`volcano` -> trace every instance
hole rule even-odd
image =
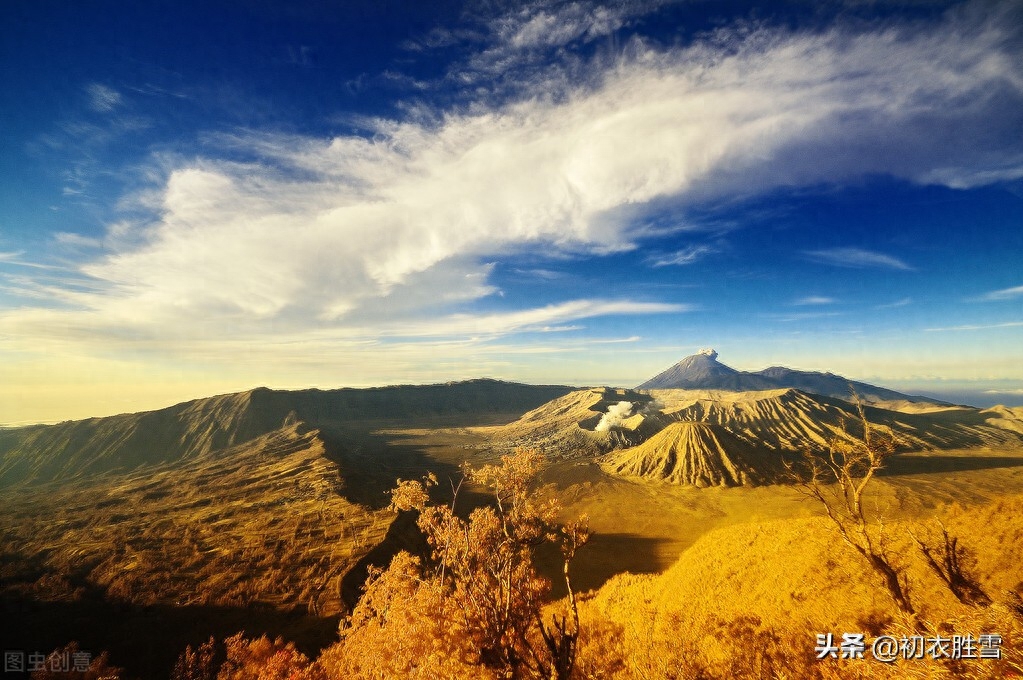
[[[738,371],[718,361],[718,353],[713,349],[703,349],[696,354],[686,357],[674,365],[638,386],[639,390],[677,389],[698,390],[723,390],[735,392],[756,391],[793,388],[811,394],[848,400],[854,397],[869,403],[897,401],[916,403],[932,403],[946,406],[950,404],[925,397],[909,395],[863,382],[852,380],[829,372],[801,371],[779,366],[770,367],[756,372]]]

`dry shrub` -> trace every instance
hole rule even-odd
[[[493,505],[474,509],[466,520],[456,515],[452,506],[431,504],[428,489],[437,482],[431,475],[422,482],[401,480],[392,494],[392,509],[418,512],[417,522],[433,551],[429,563],[401,552],[386,570],[373,575],[352,615],[341,626],[341,643],[323,653],[323,664],[330,677],[460,678],[524,677],[568,678],[575,661],[579,624],[573,600],[569,597],[568,613],[544,619],[542,606],[551,584],[537,573],[533,563],[533,549],[545,542],[557,542],[565,552],[564,578],[571,594],[568,564],[589,535],[581,523],[557,526],[558,503],[538,495],[534,486],[544,458],[535,451],[521,450],[502,458],[502,463],[467,471],[467,478],[492,492]]]
[[[272,641],[265,635],[255,640],[246,639],[239,633],[224,641],[226,658],[217,675],[217,680],[324,680],[324,674],[318,664],[310,663],[309,659],[295,648],[294,644],[279,638]]]
[[[279,637],[273,640],[264,635],[256,639],[247,639],[240,633],[225,639],[222,645],[217,645],[212,637],[193,651],[190,645],[178,658],[171,675],[171,680],[261,680],[327,680],[319,663],[312,662],[292,644]]]
[[[436,582],[422,578],[422,569],[418,559],[402,551],[396,556],[387,570],[373,574],[367,584],[365,592],[350,616],[341,626],[342,641],[324,650],[319,660],[329,680],[342,680],[348,678],[485,678],[494,676],[469,659],[464,632],[453,615],[452,607],[445,608],[445,594]]]

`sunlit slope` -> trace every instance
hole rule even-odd
[[[25,482],[67,481],[82,476],[134,470],[142,466],[190,460],[196,456],[248,442],[288,424],[303,422],[318,428],[347,428],[373,420],[462,417],[470,422],[483,415],[497,413],[521,413],[568,392],[571,388],[552,386],[533,386],[489,380],[477,380],[439,385],[407,386],[361,389],[278,391],[260,388],[246,392],[195,400],[155,411],[49,425],[0,430],[0,486]]]
[[[985,419],[987,424],[996,427],[1014,432],[1023,435],[1023,407],[1008,407],[1000,405],[979,412]]]
[[[714,632],[714,621],[753,617],[778,628],[793,625],[823,632],[861,632],[896,615],[890,597],[862,557],[845,544],[827,518],[805,518],[731,526],[708,532],[683,553],[675,565],[658,576],[619,575],[607,583],[586,603],[587,619],[595,617],[621,624],[627,630],[657,626],[660,634],[679,635],[681,631],[670,627],[681,622],[707,634]],[[885,531],[889,547],[907,569],[910,596],[922,620],[939,620],[954,617],[967,611],[929,569],[909,533],[932,538],[940,520],[976,560],[969,568],[992,599],[1002,600],[1023,589],[1023,573],[1017,557],[1023,553],[1023,496],[1016,495],[970,509],[948,509],[929,521],[885,522]]]
[[[66,481],[78,476],[134,469],[142,465],[167,463],[190,458],[250,440],[279,428],[284,424],[288,411],[271,415],[253,408],[254,391],[196,400],[156,411],[0,431],[0,483]]]
[[[861,436],[858,413],[854,404],[840,399],[808,394],[794,389],[758,392],[736,393],[717,393],[712,399],[684,391],[651,391],[652,395],[664,404],[662,413],[675,420],[711,423],[726,428],[738,437],[771,449],[797,451],[807,447],[820,448],[836,437],[853,440]],[[1023,442],[1012,430],[1018,420],[1012,411],[981,410],[965,407],[952,407],[924,412],[908,413],[866,405],[864,414],[872,424],[892,431],[903,450],[919,450],[1004,445]]]
[[[476,429],[496,446],[538,446],[553,455],[603,455],[601,462],[606,471],[625,476],[647,478],[678,484],[706,486],[775,483],[784,480],[785,463],[808,451],[823,453],[834,439],[856,442],[863,434],[857,405],[841,399],[805,393],[794,388],[746,392],[719,390],[651,390],[644,392],[606,388],[573,391],[532,410],[508,425]],[[871,404],[864,407],[869,422],[894,434],[900,452],[1023,446],[1023,420],[1017,410],[1000,407],[984,410],[974,408],[910,402],[888,402],[893,409]]]
[[[771,478],[768,473],[781,473],[780,459],[762,452],[735,437],[719,426],[701,422],[674,422],[638,446],[609,454],[604,460],[603,467],[610,472],[622,475],[657,479],[666,482],[700,487],[741,485],[750,482],[763,482]]]
[[[41,599],[73,599],[97,590],[106,597],[136,603],[243,605],[261,603],[279,608],[296,606],[327,615],[341,610],[342,580],[351,568],[384,538],[393,516],[349,502],[339,491],[344,483],[336,464],[327,459],[317,431],[292,424],[220,452],[196,454],[188,464],[162,464],[125,474],[90,479],[79,485],[47,485],[8,496],[0,526],[4,539],[4,583],[6,593],[21,591]]]

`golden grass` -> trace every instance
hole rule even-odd
[[[983,660],[902,662],[894,668],[870,660],[818,662],[813,654],[816,633],[860,632],[869,635],[911,633],[865,561],[842,542],[825,518],[813,518],[772,521],[728,527],[709,532],[685,551],[675,565],[660,575],[621,575],[582,599],[581,616],[589,636],[584,638],[583,669],[617,669],[602,678],[687,677],[682,670],[701,677],[758,677],[769,665],[769,677],[1000,677],[1023,664],[1023,619],[1008,610],[1009,592],[1023,593],[1023,495],[1014,495],[975,508],[947,507],[929,522],[940,520],[977,556],[973,573],[997,604],[981,610],[958,602],[925,564],[906,531],[921,532],[921,523],[912,520],[890,523],[886,529],[895,552],[907,570],[911,594],[918,609],[920,631],[927,635],[1002,633],[1004,658],[999,662]],[[757,653],[769,655],[771,659],[755,659]]]

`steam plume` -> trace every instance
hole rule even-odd
[[[610,406],[595,428],[597,432],[606,431],[613,427],[620,426],[624,420],[632,414],[633,404],[628,401],[621,401],[616,404]]]

